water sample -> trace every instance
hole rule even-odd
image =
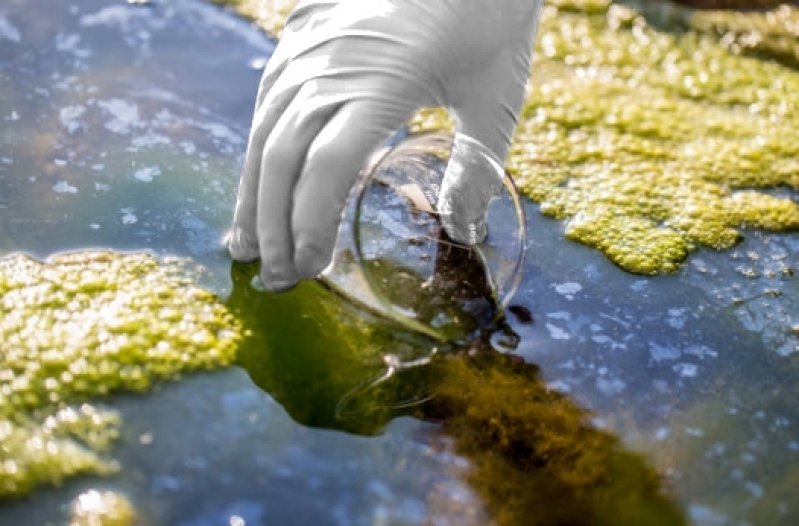
[[[360,181],[351,194],[341,226],[332,264],[322,275],[322,281],[349,298],[408,328],[428,335],[440,341],[464,341],[498,319],[520,282],[525,249],[525,219],[520,200],[512,181],[482,145],[469,138],[459,136],[458,145],[464,155],[458,155],[470,168],[488,171],[485,175],[502,182],[501,191],[488,205],[487,234],[481,243],[473,245],[458,243],[448,237],[441,223],[442,217],[436,207],[441,186],[453,146],[453,137],[442,134],[425,134],[410,137],[375,154],[365,168]]]

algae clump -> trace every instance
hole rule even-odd
[[[565,222],[565,237],[600,250],[623,269],[640,274],[673,273],[688,254],[701,246],[725,250],[740,240],[740,228],[750,227],[779,231],[799,229],[799,205],[789,196],[774,196],[761,190],[782,186],[795,193],[799,185],[799,72],[786,66],[799,66],[799,9],[786,5],[755,12],[699,11],[666,2],[612,2],[608,0],[548,0],[542,18],[531,85],[507,164],[524,195],[541,204],[541,212]],[[292,1],[233,1],[238,10],[256,18],[271,33],[279,34],[281,17],[290,11]],[[421,111],[412,122],[412,129],[423,131],[452,128],[448,116],[441,111]],[[774,3],[750,2],[754,8]],[[712,6],[719,2],[692,2]]]
[[[232,363],[241,334],[240,325],[211,293],[193,286],[186,272],[176,259],[159,263],[147,254],[114,254],[106,251],[62,255],[43,263],[19,254],[0,259],[0,442],[0,498],[23,495],[41,484],[57,484],[67,477],[82,473],[108,474],[117,467],[105,454],[119,433],[120,417],[115,411],[93,408],[87,401],[117,391],[146,391],[155,381],[173,379],[183,372],[221,367]]]
[[[690,22],[693,28],[720,37],[723,45],[732,52],[757,57],[772,59],[794,68],[799,67],[799,7],[785,4],[769,11],[740,13],[719,11],[697,12]]]

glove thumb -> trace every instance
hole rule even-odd
[[[471,245],[481,243],[487,235],[486,217],[491,200],[501,194],[504,169],[496,153],[479,141],[464,133],[456,133],[454,143],[439,194],[437,207],[442,224],[449,237],[456,242]],[[508,149],[506,144],[503,149]]]
[[[458,129],[440,192],[437,206],[446,232],[455,241],[468,244],[481,243],[487,235],[486,216],[490,201],[500,194],[505,173],[503,166],[515,130],[518,114],[524,101],[532,54],[532,27],[521,32],[525,37],[499,49],[497,53],[484,62],[484,68],[479,74],[470,69],[468,77],[450,83],[447,100],[456,120]],[[533,4],[535,15],[540,3]],[[534,25],[536,17],[531,15],[530,20]]]

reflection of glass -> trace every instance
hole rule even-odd
[[[436,206],[439,191],[452,147],[452,137],[440,134],[428,134],[411,137],[375,155],[365,171],[365,177],[353,191],[341,227],[332,265],[323,273],[322,280],[345,295],[410,328],[443,341],[463,340],[497,319],[519,284],[525,249],[525,221],[518,195],[510,178],[482,145],[469,138],[459,141],[459,159],[503,183],[501,194],[490,202],[487,220],[488,234],[480,244],[469,246],[454,242],[444,232]]]

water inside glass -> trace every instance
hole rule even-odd
[[[410,137],[375,154],[364,170],[363,176],[350,197],[341,227],[332,265],[322,274],[323,281],[346,296],[407,327],[442,341],[461,341],[469,338],[499,318],[520,281],[526,238],[524,214],[515,187],[500,165],[493,160],[478,164],[495,172],[485,176],[499,178],[503,182],[501,194],[490,201],[487,219],[488,234],[480,244],[467,245],[451,240],[442,226],[436,203],[453,144],[453,137],[442,134],[424,134]],[[469,155],[484,156],[485,149],[475,144]],[[471,141],[458,141],[471,149]]]

